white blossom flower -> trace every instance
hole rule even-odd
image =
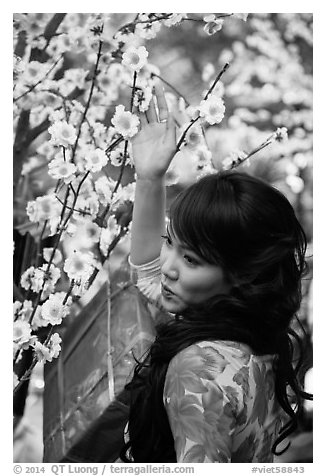
[[[223,19],[217,19],[214,14],[210,14],[210,15],[204,17],[203,19],[206,23],[204,27],[204,31],[209,35],[214,35],[217,31],[221,30],[223,25],[224,21]]]
[[[24,300],[22,307],[19,313],[20,318],[23,320],[28,322],[31,315],[34,307],[32,301],[28,300]]]
[[[72,294],[75,296],[80,297],[89,289],[89,285],[90,285],[88,280],[80,280],[76,282],[75,283],[73,287]]]
[[[42,104],[43,104],[52,108],[50,109],[56,109],[62,106],[62,100],[58,95],[53,93],[49,91],[45,91],[42,95]]]
[[[249,14],[247,13],[233,13],[233,16],[242,20],[246,22],[247,20],[247,18]]]
[[[205,100],[201,101],[200,106],[199,104],[200,116],[203,117],[210,125],[216,124],[221,122],[224,116],[225,110],[225,106],[223,100],[218,96],[212,94]]]
[[[32,266],[30,267],[22,273],[20,281],[21,287],[27,290],[31,288],[32,284],[32,279],[34,275],[35,269],[35,268],[36,267]]]
[[[62,260],[62,254],[60,250],[58,249],[56,249],[53,256],[52,263],[55,265],[59,264]],[[53,248],[43,248],[43,257],[46,262],[47,262],[50,260],[53,250]]]
[[[49,127],[48,131],[51,135],[50,143],[54,144],[54,145],[67,147],[70,145],[74,144],[77,137],[76,130],[72,124],[69,124],[64,120],[60,121],[57,121]]]
[[[65,260],[64,269],[70,279],[76,281],[81,280],[85,280],[89,279],[95,267],[95,261],[92,253],[83,253],[79,251],[75,251],[72,256]]]
[[[204,67],[202,73],[202,79],[204,82],[208,82],[215,74],[215,68],[213,64],[209,62]]]
[[[50,337],[49,342],[45,345],[38,341],[34,345],[34,350],[36,355],[39,362],[45,362],[47,361],[52,362],[53,358],[57,358],[60,352],[61,348],[60,344],[62,340],[59,335],[56,333]]]
[[[131,148],[128,149],[126,154],[125,156],[124,145],[120,146],[119,146],[112,151],[109,155],[110,162],[113,166],[117,167],[121,166],[123,161],[125,160],[125,164],[128,165],[133,165],[132,156],[131,158],[130,150]]]
[[[86,164],[85,166],[86,170],[88,170],[92,172],[98,172],[106,165],[108,161],[108,157],[104,151],[98,148],[94,149],[96,150],[91,150],[86,154],[85,159]]]
[[[133,137],[137,133],[139,124],[139,118],[135,115],[128,111],[125,111],[125,107],[122,105],[118,105],[116,108],[115,114],[112,119],[112,123],[115,127],[116,131],[125,137]]]
[[[49,342],[49,346],[52,357],[53,358],[57,358],[60,352],[61,348],[60,344],[62,341],[62,340],[58,333],[54,333],[50,338]]]
[[[146,64],[148,55],[148,52],[144,46],[137,47],[133,46],[131,46],[123,53],[122,58],[122,64],[123,64],[128,67],[132,70],[136,72],[139,72],[142,67]]]
[[[98,196],[99,202],[105,206],[111,201],[112,195],[113,190],[115,185],[114,181],[110,178],[109,180],[106,176],[103,176],[96,180],[94,184],[95,186],[95,190]]]
[[[246,159],[247,155],[244,151],[240,150],[235,150],[237,151],[232,151],[229,156],[225,158],[222,162],[223,168],[224,170],[228,170],[238,165],[239,165],[246,160]],[[250,164],[249,160],[247,160],[247,165],[249,166]]]
[[[136,26],[135,31],[135,35],[141,38],[143,38],[147,40],[154,38],[155,38],[161,27],[161,23],[159,22],[153,22],[151,23],[137,23]]]
[[[96,243],[98,242],[100,237],[101,229],[96,223],[90,220],[88,220],[84,222],[83,229],[83,233],[86,239],[92,244]]]
[[[54,288],[54,287],[61,275],[60,270],[52,264],[47,272],[48,265],[45,264],[41,267],[37,268],[33,267],[28,268],[21,276],[21,285],[25,290],[31,289],[35,292],[39,292],[43,285],[44,290],[48,290]]]
[[[168,27],[170,27],[179,23],[183,20],[181,19],[187,18],[187,14],[185,13],[172,13],[172,15],[167,19],[163,20],[163,24]]]
[[[41,315],[44,321],[47,321],[47,323],[53,325],[57,325],[61,323],[63,318],[69,313],[69,307],[67,304],[63,304],[63,301],[65,293],[59,293],[51,294],[47,300],[42,304],[41,311]]]
[[[187,146],[188,146],[193,149],[194,149],[198,146],[203,142],[203,135],[200,127],[193,126],[188,130],[185,138],[186,140]]]
[[[119,43],[123,43],[125,47],[132,46],[134,45],[137,40],[137,38],[135,34],[129,31],[125,30],[121,30],[116,33],[115,34],[113,38],[113,44],[116,44],[117,47],[119,47]]]
[[[150,101],[152,97],[152,88],[150,87],[145,87],[143,88],[137,88],[135,94],[134,101],[134,105],[138,108],[140,112],[144,112],[148,109]]]
[[[29,84],[35,84],[39,81],[45,76],[46,72],[45,68],[49,66],[47,64],[41,63],[37,61],[32,61],[26,64],[26,65],[22,76],[25,82]]]
[[[111,215],[108,220],[106,228],[102,229],[100,239],[100,249],[103,255],[107,257],[108,249],[113,240],[119,233],[121,228],[118,224],[114,216],[112,215]]]
[[[61,208],[60,204],[53,193],[45,196],[37,197],[36,201],[29,201],[26,208],[27,214],[31,222],[39,222],[51,219],[60,216]]]
[[[13,304],[13,315],[14,319],[18,317],[21,309],[23,305],[21,301],[16,300]]]
[[[27,321],[19,320],[18,320],[13,323],[13,342],[20,348],[25,344],[29,343],[32,336],[31,333],[32,330],[30,325]]]
[[[48,164],[49,169],[48,173],[55,179],[61,179],[67,184],[71,182],[75,178],[75,174],[77,170],[76,166],[72,162],[66,161],[62,158],[56,157]]]
[[[126,78],[126,74],[125,69],[120,63],[111,63],[106,73],[107,77],[112,80],[112,83],[116,83],[117,84],[122,83],[124,82]]]
[[[80,214],[87,214],[94,218],[97,214],[99,209],[99,202],[97,194],[93,192],[86,196],[80,195],[77,200],[76,206],[76,210],[79,212],[75,212],[74,215],[80,216]]]
[[[49,322],[44,320],[41,313],[41,305],[38,305],[37,307],[31,323],[31,326],[34,331],[40,328],[41,327],[47,327],[49,324]]]
[[[273,139],[279,142],[281,142],[288,139],[288,132],[286,127],[280,127],[282,128],[277,128],[277,129],[273,135]]]

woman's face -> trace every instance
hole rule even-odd
[[[167,234],[164,238],[164,242],[161,251],[160,259],[162,276],[161,281],[162,304],[168,312],[177,313],[182,311],[192,304],[197,304],[205,301],[214,296],[221,294],[228,293],[230,286],[226,281],[224,273],[221,267],[217,265],[208,263],[178,240],[178,238],[171,231],[167,230]]]

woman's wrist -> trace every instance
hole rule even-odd
[[[136,178],[136,183],[142,184],[140,183],[149,184],[153,184],[155,183],[160,184],[164,183],[165,185],[165,174],[161,175],[152,175],[154,176],[146,175],[147,176],[137,175]]]

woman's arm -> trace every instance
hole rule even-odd
[[[131,232],[131,262],[137,266],[151,261],[159,256],[161,245],[161,236],[164,231],[165,211],[165,174],[175,153],[176,144],[175,137],[175,127],[173,119],[169,114],[163,90],[159,83],[155,87],[159,119],[152,99],[148,112],[139,114],[141,129],[132,140],[132,146],[136,172],[136,189]]]

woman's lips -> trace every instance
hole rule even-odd
[[[161,284],[161,291],[164,297],[169,298],[173,297],[174,296],[178,297],[177,296],[176,294],[172,292],[172,290],[162,283]]]

